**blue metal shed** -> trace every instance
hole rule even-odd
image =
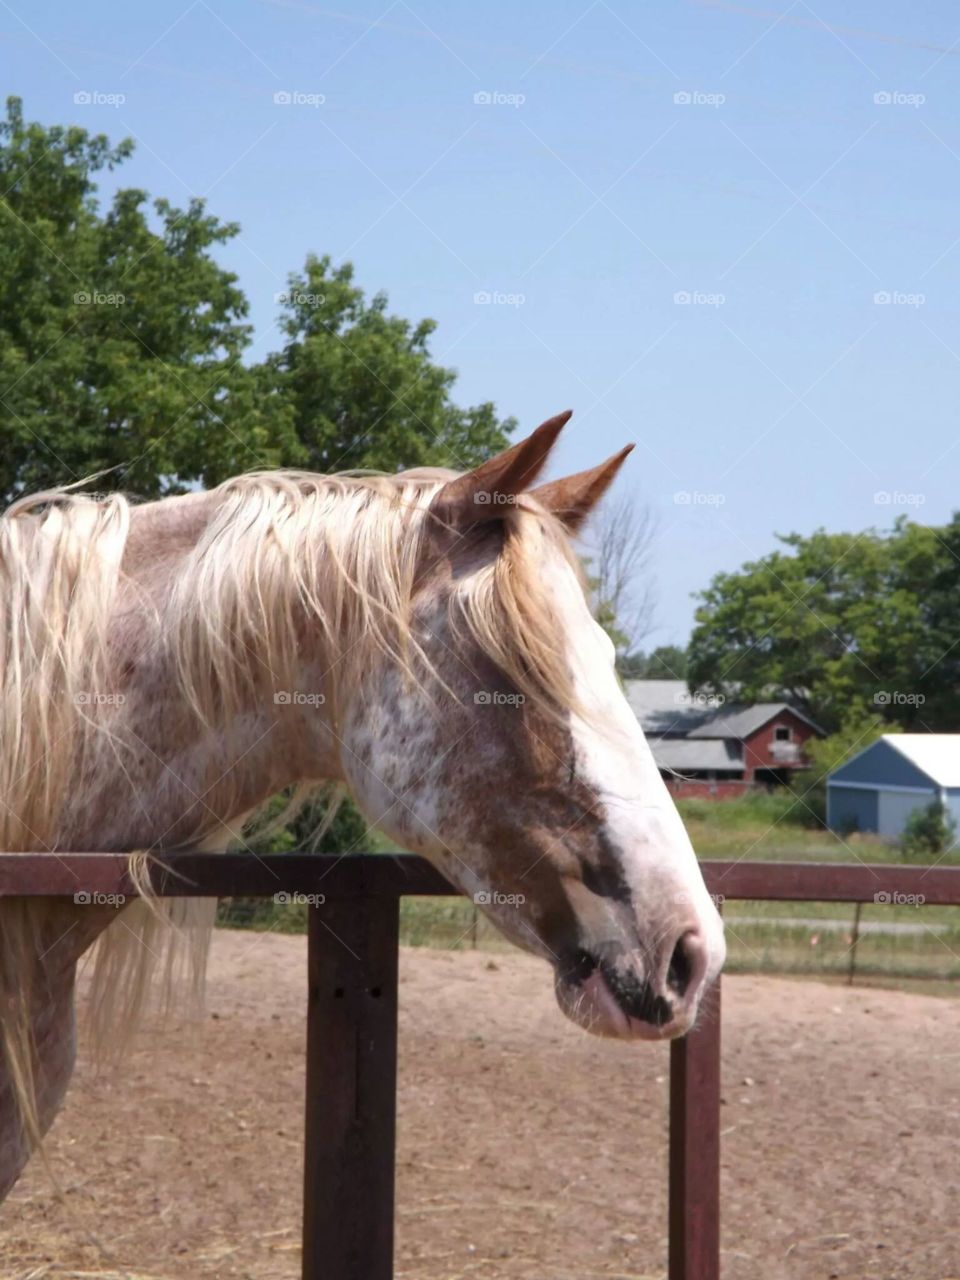
[[[960,734],[886,734],[849,759],[830,774],[827,780],[827,825],[832,830],[873,832],[890,839],[899,838],[911,813],[938,798],[951,813],[960,831]]]

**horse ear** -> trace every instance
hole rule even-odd
[[[530,436],[472,470],[446,483],[435,496],[431,505],[432,512],[447,525],[473,524],[498,519],[504,514],[504,507],[509,505],[530,486],[542,470],[559,433],[572,414],[571,409],[543,422]]]
[[[626,458],[635,446],[630,444],[597,467],[545,484],[531,491],[531,495],[544,507],[560,519],[569,532],[576,534],[612,483]]]

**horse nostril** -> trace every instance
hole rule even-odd
[[[683,997],[688,989],[695,966],[691,951],[690,943],[695,935],[687,933],[680,937],[675,946],[669,964],[666,979],[667,987],[679,997]]]
[[[585,981],[594,971],[597,967],[597,959],[584,949],[579,948],[572,955],[565,973],[567,980],[575,984]]]

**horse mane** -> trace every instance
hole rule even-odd
[[[131,515],[126,500],[119,496],[97,499],[56,490],[16,501],[0,519],[0,728],[3,744],[0,759],[0,847],[11,852],[53,848],[63,801],[73,777],[82,737],[96,723],[88,692],[105,687],[106,637]]]
[[[345,474],[327,476],[291,471],[249,473],[228,481],[212,492],[221,498],[216,513],[189,554],[169,602],[166,626],[173,639],[180,682],[193,710],[208,725],[238,712],[256,694],[290,688],[302,639],[302,618],[318,630],[332,677],[335,716],[337,688],[362,691],[372,656],[381,654],[417,683],[437,674],[415,633],[412,605],[435,520],[430,510],[431,499],[454,472],[423,468],[394,476]],[[540,584],[545,541],[578,565],[560,522],[531,501],[504,507],[500,553],[451,584],[449,604],[452,631],[467,637],[534,703],[556,714],[574,705],[570,671]]]
[[[428,467],[395,475],[321,474],[291,471],[253,472],[228,480],[208,493],[217,502],[212,517],[180,564],[164,607],[163,623],[183,696],[205,725],[223,727],[256,696],[291,687],[303,637],[303,618],[318,630],[336,687],[362,689],[372,654],[383,653],[413,681],[436,675],[413,627],[412,604],[431,528],[430,500],[454,472]],[[55,490],[20,499],[0,517],[0,833],[0,847],[12,852],[56,848],[62,801],[81,763],[84,743],[105,728],[90,691],[111,687],[107,669],[108,632],[122,574],[122,561],[135,509],[122,495],[96,497]],[[579,568],[561,523],[530,499],[503,507],[501,551],[450,585],[449,606],[452,630],[472,640],[530,701],[555,714],[575,707],[571,676],[541,584],[542,561],[547,544]]]
[[[328,476],[292,471],[249,473],[210,490],[213,514],[195,543],[185,551],[163,605],[163,627],[183,696],[202,723],[224,727],[254,696],[292,687],[305,621],[319,631],[333,677],[333,716],[339,689],[362,690],[372,654],[386,655],[409,679],[444,689],[416,633],[412,608],[435,520],[429,502],[454,472],[425,468],[393,476],[345,474]],[[95,497],[57,490],[19,499],[0,519],[0,847],[11,852],[57,849],[65,798],[82,775],[84,754],[96,735],[113,731],[89,692],[110,687],[107,666],[111,619],[123,581],[123,559],[136,509],[121,495]],[[580,569],[561,523],[527,497],[502,509],[500,551],[449,584],[449,618],[453,633],[471,639],[532,703],[555,715],[575,707],[572,678],[541,583],[543,555],[552,548]],[[184,950],[193,987],[200,989],[215,903],[151,899],[146,853],[132,859],[133,877],[141,896],[96,945],[90,1014],[98,1047],[130,1037],[165,935],[167,978]],[[0,899],[0,1044],[30,1146],[40,1145],[30,1022],[48,907],[42,899]],[[201,831],[197,846],[212,848]]]

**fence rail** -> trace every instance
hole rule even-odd
[[[412,856],[283,854],[270,856],[171,854],[151,869],[152,888],[161,896],[272,896],[277,893],[323,895],[324,904],[309,909],[303,1252],[303,1280],[391,1280],[393,1271],[394,1177],[396,1094],[399,898],[455,894],[455,890],[425,862]],[[669,1191],[669,1280],[720,1280],[720,986],[710,991],[696,1032],[671,1044]],[[891,901],[903,894],[924,905],[960,905],[960,867],[707,861],[701,864],[708,890],[719,899],[868,903]],[[0,896],[63,896],[134,893],[126,854],[0,854]]]

